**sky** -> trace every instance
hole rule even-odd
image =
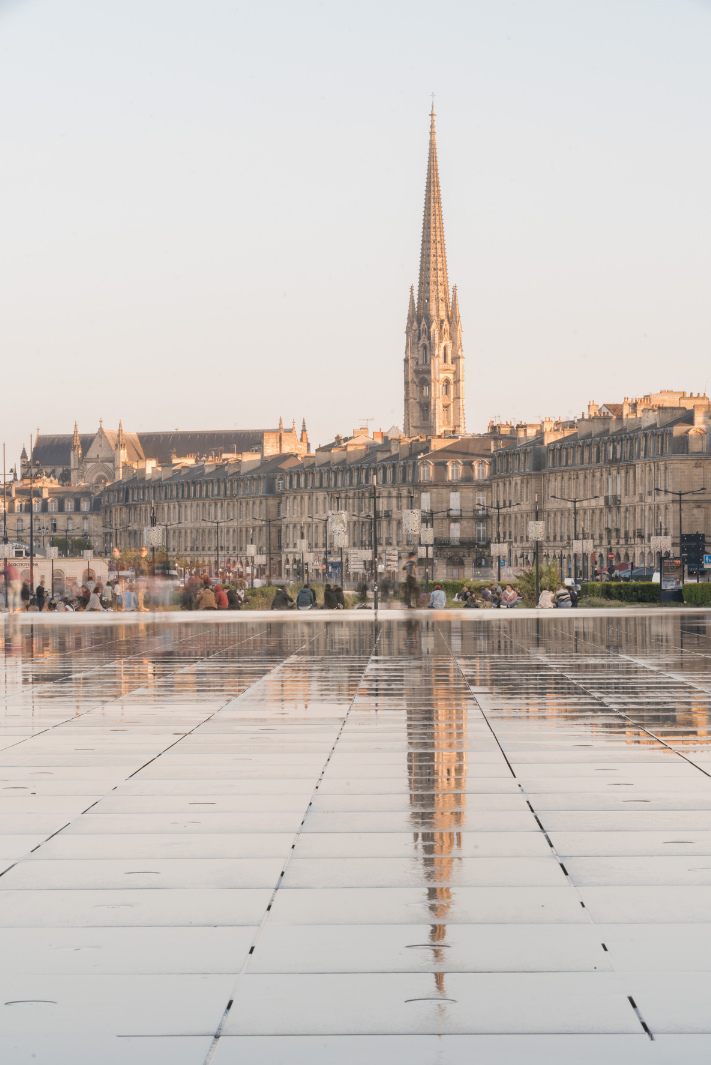
[[[431,97],[434,92],[449,279],[458,289],[465,338],[467,431],[485,431],[489,421],[580,415],[590,401],[611,402],[665,388],[699,392],[711,386],[709,295],[711,287],[711,0],[361,0],[357,3],[217,0],[0,0],[0,347],[4,372],[1,437],[11,466],[33,432],[93,432],[99,424],[131,430],[267,428],[305,418],[313,446],[369,422],[370,429],[402,425],[404,333],[410,285],[417,282]]]

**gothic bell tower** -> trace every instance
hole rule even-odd
[[[406,349],[404,361],[404,431],[406,436],[435,436],[450,432],[465,433],[464,398],[464,359],[461,340],[462,332],[456,285],[450,298],[436,146],[435,114],[432,108],[417,303],[411,286],[406,332]]]

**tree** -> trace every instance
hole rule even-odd
[[[518,590],[523,594],[525,606],[535,606],[535,566],[531,566],[517,577]],[[539,585],[540,591],[547,589],[554,591],[560,582],[559,572],[557,562],[553,561],[549,564],[539,563]]]

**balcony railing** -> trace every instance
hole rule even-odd
[[[620,505],[621,501],[621,495],[604,495],[604,505],[611,506]]]

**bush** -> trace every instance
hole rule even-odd
[[[530,607],[536,606],[535,595],[535,565],[520,574],[517,584],[518,589],[523,596],[525,606]],[[539,592],[547,589],[555,591],[560,582],[558,567],[556,561],[549,564],[539,563]]]
[[[630,581],[631,582],[587,582],[582,584],[580,593],[581,599],[587,597],[628,602],[641,602],[656,603],[660,602],[660,587],[659,583]]]
[[[711,605],[711,583],[689,583],[683,585],[683,598],[685,603],[689,603],[697,605]]]

